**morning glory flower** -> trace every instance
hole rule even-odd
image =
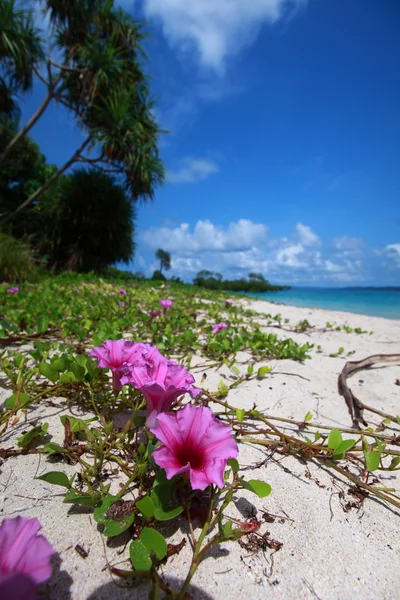
[[[188,404],[185,407],[175,412],[163,412],[157,416],[158,426],[150,429],[162,445],[153,451],[152,456],[157,465],[165,470],[167,478],[170,479],[176,475],[185,475],[189,477],[192,489],[204,490],[207,486],[214,484],[220,488],[224,487],[224,473],[228,459],[238,456],[238,445],[231,435],[232,431],[231,427],[224,424],[216,418],[208,407],[198,407]]]

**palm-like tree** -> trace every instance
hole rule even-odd
[[[160,263],[160,268],[159,270],[161,274],[163,269],[168,270],[171,268],[171,254],[166,251],[162,249],[158,249],[155,254],[158,261],[159,259]]]
[[[88,170],[80,168],[64,178],[60,190],[60,198],[54,203],[50,197],[48,205],[43,207],[50,226],[46,228],[50,236],[44,249],[56,268],[68,268],[84,271],[94,270],[98,271],[117,261],[128,261],[133,257],[135,244],[133,240],[135,209],[123,188],[110,176],[95,169]]]
[[[21,135],[25,135],[37,120],[53,98],[71,110],[85,135],[83,142],[70,158],[49,180],[26,199],[15,212],[13,216],[32,202],[63,173],[74,163],[86,163],[96,168],[119,177],[132,200],[152,198],[156,187],[164,180],[164,169],[158,154],[158,141],[161,131],[155,121],[152,110],[153,105],[148,88],[148,77],[144,74],[142,62],[144,54],[140,46],[144,36],[140,26],[129,14],[115,7],[113,0],[45,0],[45,9],[50,18],[55,42],[63,56],[62,65],[51,59],[47,60],[48,79],[37,73],[48,89],[47,97],[34,116],[0,155],[0,163]]]
[[[1,70],[0,83],[0,112],[9,116],[14,116],[18,111],[13,96],[18,93],[28,91],[32,86],[34,71],[44,59],[43,49],[40,34],[34,23],[32,10],[19,8],[14,0],[0,0],[0,66]]]

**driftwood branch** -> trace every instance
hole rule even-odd
[[[400,363],[400,354],[375,354],[359,361],[348,361],[345,365],[338,378],[338,390],[340,395],[344,397],[353,423],[352,427],[355,429],[360,429],[360,423],[366,428],[368,425],[363,416],[363,411],[368,410],[383,417],[396,421],[396,417],[394,416],[364,404],[353,394],[347,383],[347,378],[357,372],[370,367],[377,363],[385,363],[387,364]]]

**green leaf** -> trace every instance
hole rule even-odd
[[[162,535],[157,531],[148,527],[144,527],[141,532],[140,539],[144,544],[149,551],[150,556],[153,552],[158,560],[162,560],[166,556],[167,552],[167,545],[166,541]]]
[[[336,448],[340,445],[343,440],[341,433],[338,429],[332,429],[330,432],[328,439],[328,447],[331,449],[336,450]]]
[[[266,366],[263,366],[259,368],[257,372],[257,377],[261,378],[265,376],[267,373],[271,372],[272,369],[270,367]]]
[[[369,451],[371,452],[366,452],[364,453],[366,469],[370,472],[372,472],[379,468],[380,463],[381,453],[376,451]]]
[[[133,565],[135,570],[141,572],[145,572],[150,570],[152,565],[152,561],[149,552],[147,548],[141,540],[134,540],[130,545],[129,552],[131,561]]]
[[[270,485],[264,482],[257,480],[252,480],[246,481],[242,480],[242,484],[244,488],[256,494],[259,498],[263,498],[267,496],[271,493],[272,489]]]
[[[81,381],[84,377],[85,373],[85,368],[81,366],[76,362],[75,361],[70,364],[70,368],[77,381]]]
[[[232,531],[233,525],[231,521],[227,521],[222,527],[222,534],[226,537],[228,537],[232,535]]]
[[[59,417],[61,422],[64,426],[67,420],[70,425],[72,433],[77,433],[85,430],[88,424],[96,420],[96,418],[94,417],[85,420],[74,417],[70,415],[63,415]]]
[[[53,472],[49,472],[35,478],[44,481],[51,484],[62,486],[67,488],[71,488],[70,482],[67,476],[64,472],[59,472],[55,471]]]
[[[184,509],[181,505],[177,507],[169,510],[164,510],[161,508],[156,508],[154,514],[155,519],[159,521],[166,521],[170,520],[174,518],[182,513]]]
[[[111,505],[118,501],[120,498],[111,495],[103,498],[101,500],[94,510],[93,515],[94,519],[97,523],[104,524],[108,521],[105,515],[108,511],[110,509]]]
[[[78,494],[73,490],[68,490],[64,498],[63,502],[68,503],[89,506],[93,506],[97,504],[99,500],[98,494],[91,496],[93,495],[86,495]]]
[[[235,375],[239,377],[240,375],[240,370],[235,366],[233,366],[232,365],[231,370]]]
[[[45,377],[54,383],[58,380],[58,372],[54,369],[47,363],[43,362],[42,361],[39,365],[39,372]]]
[[[304,422],[308,422],[311,421],[313,416],[311,412],[307,412],[307,413],[304,418]]]
[[[247,371],[247,375],[250,376],[253,374],[254,370],[254,365],[248,365]]]
[[[37,320],[37,330],[39,333],[43,333],[46,331],[47,331],[49,324],[49,320],[47,317],[39,316]]]
[[[333,458],[336,458],[336,455],[343,455],[351,448],[355,445],[356,441],[357,440],[343,440],[335,449],[333,456]]]
[[[34,427],[29,431],[17,439],[18,446],[23,447],[28,446],[31,441],[38,437],[42,436],[46,434],[48,429],[48,423],[38,426]]]
[[[24,359],[24,355],[20,353],[18,353],[14,355],[14,362],[17,368],[19,368],[21,364]]]
[[[66,450],[58,444],[53,442],[48,442],[44,447],[44,451],[50,455],[55,454],[61,454]]]
[[[232,458],[228,460],[228,464],[234,473],[236,473],[239,471],[240,467],[240,466],[237,460],[233,458]]]
[[[236,417],[239,423],[241,423],[244,421],[245,415],[245,410],[243,409],[236,409]]]
[[[52,361],[51,360],[51,368],[59,372],[63,371],[66,367],[66,363],[64,359],[60,358],[59,358]]]
[[[133,512],[122,519],[121,521],[117,521],[112,519],[106,520],[105,526],[103,532],[106,537],[113,537],[118,535],[122,533],[128,529],[134,522],[135,518],[135,513]]]
[[[389,470],[395,470],[400,463],[400,456],[398,456],[393,458],[392,459],[389,468]]]
[[[21,408],[26,405],[30,401],[30,397],[26,394],[22,392],[19,392],[19,398],[18,396],[18,392],[13,394],[6,400],[5,404],[5,408],[14,410],[18,408],[20,409]]]
[[[136,506],[144,516],[148,519],[150,519],[154,517],[155,508],[152,500],[150,496],[145,496],[136,502]]]
[[[77,381],[77,379],[73,372],[69,371],[66,372],[61,374],[60,377],[60,383],[65,384],[73,383]]]

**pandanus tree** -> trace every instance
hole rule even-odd
[[[71,175],[62,176],[59,180],[59,196],[55,201],[52,196],[47,199],[47,205],[43,207],[48,224],[45,228],[48,237],[43,242],[42,253],[47,254],[50,265],[54,268],[84,271],[101,271],[107,266],[118,261],[126,262],[132,258],[135,246],[133,239],[135,210],[123,187],[111,176],[96,169],[77,168]]]
[[[35,26],[32,11],[21,8],[16,4],[15,0],[0,0],[0,114],[10,118],[18,117],[19,111],[15,98],[15,94],[28,91],[32,86],[34,71],[44,59],[44,55],[39,31]]]
[[[143,70],[144,53],[141,46],[144,37],[141,27],[128,13],[114,6],[113,0],[45,0],[44,11],[49,18],[53,46],[62,58],[57,61],[48,55],[45,60],[45,71],[34,66],[33,70],[46,88],[45,98],[33,116],[0,153],[0,163],[5,159],[19,139],[25,135],[43,114],[50,102],[55,101],[71,112],[83,134],[82,142],[68,160],[16,208],[12,214],[0,215],[7,221],[36,200],[61,175],[75,163],[85,163],[119,178],[131,200],[151,199],[157,186],[163,182],[164,170],[158,154],[158,140],[161,132],[154,118],[152,101],[148,87],[148,79]]]

